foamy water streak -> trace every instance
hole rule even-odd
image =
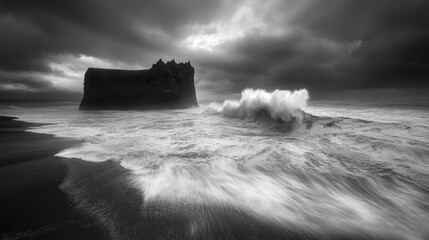
[[[58,156],[69,158],[78,158],[89,161],[115,161],[134,172],[129,182],[142,192],[145,203],[168,202],[179,208],[183,204],[206,206],[229,206],[271,223],[284,227],[310,230],[323,235],[331,232],[366,233],[376,237],[385,236],[407,239],[424,239],[429,233],[425,225],[429,222],[428,190],[429,128],[427,111],[405,110],[390,111],[381,109],[323,108],[305,107],[308,92],[304,91],[300,94],[286,93],[288,102],[274,100],[275,93],[253,92],[243,97],[243,105],[233,109],[245,115],[236,115],[241,119],[225,117],[225,107],[213,112],[213,105],[194,109],[169,111],[120,111],[78,112],[74,110],[45,109],[27,113],[21,116],[25,120],[54,123],[32,130],[67,137],[83,139],[84,144],[60,152]],[[293,118],[295,110],[302,108],[319,117],[306,116],[300,123],[289,124],[286,120]],[[276,119],[280,118],[287,123],[254,120],[253,115],[261,109]],[[274,109],[285,109],[281,115]],[[382,111],[382,118],[379,122],[377,117]],[[248,107],[253,102],[256,107]],[[346,113],[348,118],[342,116]]]
[[[221,104],[213,103],[209,105],[209,110],[220,113],[228,117],[251,118],[255,118],[260,114],[266,113],[275,120],[280,120],[286,122],[288,122],[294,119],[302,120],[303,114],[301,108],[306,107],[309,96],[308,91],[305,89],[298,90],[293,92],[286,90],[277,90],[270,92],[260,89],[244,89],[241,94],[241,98],[239,101],[229,100],[224,101],[222,105]]]

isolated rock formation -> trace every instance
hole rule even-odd
[[[109,69],[89,68],[85,74],[84,83],[84,95],[79,108],[82,110],[107,109],[165,109],[186,108],[198,106],[194,84],[194,75],[195,69],[191,66],[190,62],[177,64],[174,60],[164,63],[161,58],[151,69],[143,70],[123,70]]]

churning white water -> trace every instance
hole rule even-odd
[[[262,90],[245,90],[240,101],[227,101],[185,110],[145,111],[78,111],[75,106],[38,109],[9,109],[8,112],[25,120],[52,124],[36,128],[30,131],[80,139],[84,143],[56,154],[65,158],[75,158],[95,162],[111,160],[132,171],[131,184],[141,191],[145,202],[156,201],[202,205],[228,206],[245,212],[273,224],[312,231],[323,234],[331,232],[366,232],[372,236],[387,236],[406,239],[423,239],[428,236],[429,208],[429,113],[427,108],[415,107],[360,106],[323,104],[307,106],[308,94],[307,90],[266,92]]]

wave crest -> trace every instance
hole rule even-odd
[[[222,103],[224,104],[213,103],[209,104],[208,109],[213,112],[223,114],[224,116],[238,118],[255,118],[262,114],[268,114],[272,119],[287,122],[292,121],[296,119],[300,121],[304,118],[304,113],[300,108],[307,106],[307,102],[309,98],[309,92],[305,89],[292,91],[286,90],[276,90],[272,92],[268,92],[262,89],[246,89],[241,92],[241,100],[227,100]]]

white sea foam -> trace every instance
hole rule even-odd
[[[293,92],[286,90],[277,90],[270,92],[260,89],[244,89],[241,94],[241,99],[238,101],[228,100],[224,101],[222,105],[215,103],[209,104],[209,110],[214,112],[221,113],[228,117],[254,118],[262,112],[266,113],[272,118],[276,120],[281,120],[285,122],[288,122],[294,119],[302,120],[303,116],[301,108],[306,107],[309,96],[308,91],[305,89],[298,90]]]
[[[217,108],[213,105],[194,109],[169,111],[115,111],[81,112],[73,109],[34,109],[22,114],[10,113],[26,120],[52,124],[32,129],[32,131],[80,139],[83,143],[60,152],[58,156],[96,162],[112,160],[132,171],[131,182],[136,188],[140,189],[146,202],[164,202],[230,206],[257,217],[284,226],[298,226],[320,232],[326,231],[368,232],[382,236],[390,233],[399,238],[418,239],[429,233],[425,227],[429,219],[427,200],[429,141],[427,137],[429,133],[427,112],[415,111],[401,111],[401,118],[395,118],[396,111],[383,111],[383,119],[376,121],[381,109],[325,108],[305,107],[309,94],[304,90],[294,92],[280,91],[270,93],[260,90],[244,91],[241,101],[225,103]],[[247,121],[221,116],[254,117],[260,111],[266,111],[271,118],[287,121],[301,116],[301,107],[312,114],[327,116],[305,121],[291,132],[283,127],[286,123]],[[391,117],[390,123],[383,120]],[[214,111],[223,115],[210,114]]]
[[[312,180],[312,186],[308,186],[290,173],[288,174],[277,171],[265,172],[250,168],[243,172],[238,169],[235,163],[224,161],[217,161],[206,167],[192,168],[167,164],[154,171],[146,168],[134,168],[137,174],[134,182],[143,190],[145,201],[163,201],[184,202],[196,204],[203,204],[228,205],[281,225],[286,224],[316,230],[330,230],[355,232],[364,223],[368,224],[366,230],[376,231],[387,226],[382,220],[380,211],[353,194],[331,188],[327,188],[321,183]]]

